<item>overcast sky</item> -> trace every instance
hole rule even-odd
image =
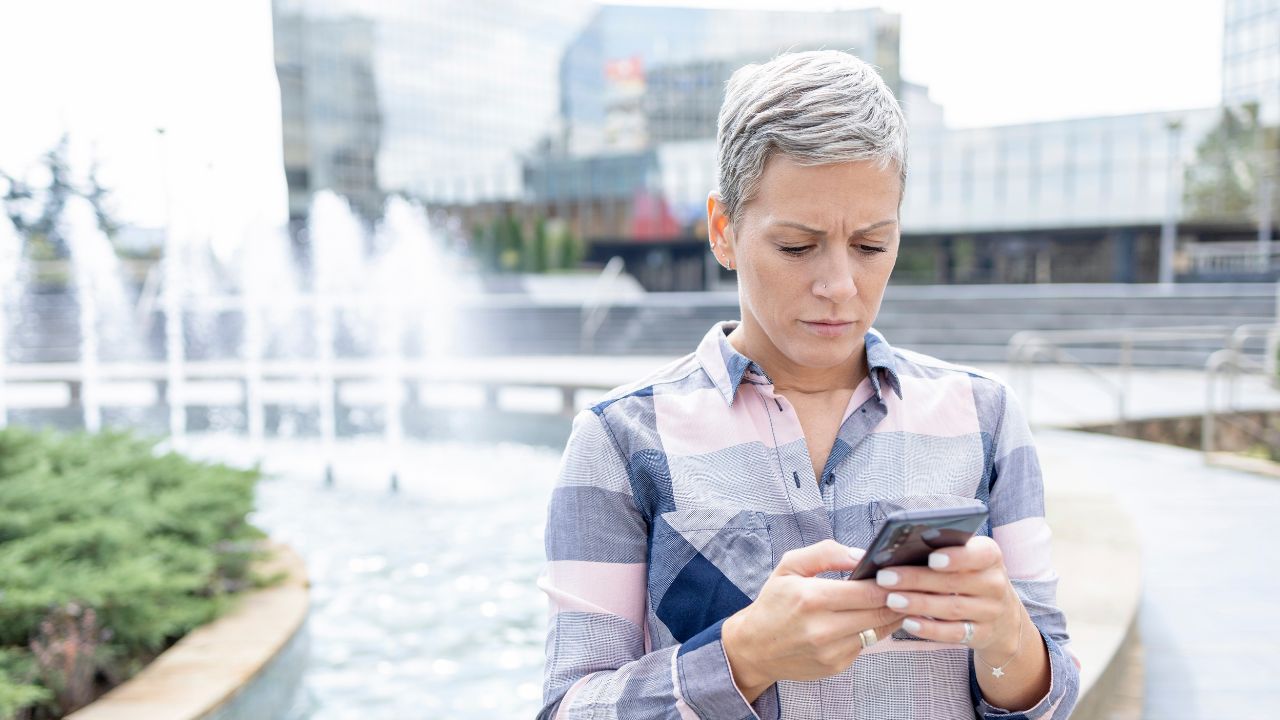
[[[76,138],[79,164],[92,153],[101,159],[104,183],[116,188],[117,208],[122,219],[146,225],[163,224],[165,203],[161,141],[154,128],[163,126],[174,221],[216,232],[233,232],[255,223],[284,221],[284,188],[280,158],[279,100],[272,62],[270,0],[226,0],[214,4],[170,0],[43,0],[5,3],[0,12],[0,169],[21,174],[66,129]],[[1196,0],[1174,3],[1151,0],[1085,0],[1030,2],[1023,0],[886,0],[880,3],[743,0],[661,4],[804,9],[879,6],[902,14],[902,73],[906,79],[929,86],[932,98],[943,105],[949,126],[974,126],[1215,105],[1219,98],[1223,0]]]
[[[880,7],[901,15],[901,68],[904,79],[929,86],[931,98],[944,106],[947,125],[958,127],[998,125],[1050,119],[1210,106],[1220,102],[1223,0],[1189,0],[1175,3],[1164,0],[885,0],[881,2],[822,2],[814,0],[703,0],[694,3],[644,0],[644,4],[720,7],[815,9]]]

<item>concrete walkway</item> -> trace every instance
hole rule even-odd
[[[1280,566],[1270,555],[1274,529],[1280,521],[1280,480],[1227,468],[1207,466],[1200,452],[1171,446],[1059,429],[1116,420],[1115,399],[1103,383],[1071,368],[1038,367],[1030,381],[1004,368],[995,368],[1026,395],[1050,490],[1064,481],[1091,486],[1105,483],[1134,520],[1142,552],[1143,588],[1139,624],[1145,659],[1144,719],[1173,720],[1216,717],[1271,718],[1280,716]],[[1208,384],[1204,372],[1149,370],[1133,373],[1127,378],[1126,414],[1129,419],[1197,415],[1205,411]],[[1280,393],[1261,376],[1240,376],[1232,404],[1239,409],[1280,409]],[[1217,391],[1220,404],[1228,395],[1228,382],[1220,381]],[[1119,371],[1103,371],[1109,381],[1124,382]]]
[[[1205,718],[1275,718],[1280,707],[1280,571],[1272,555],[1277,521],[1280,517],[1280,481],[1227,469],[1206,466],[1199,452],[1163,445],[1064,430],[1041,430],[1035,435],[1046,470],[1057,482],[1106,483],[1134,520],[1142,550],[1143,588],[1139,621],[1145,653],[1145,719],[1158,720]]]

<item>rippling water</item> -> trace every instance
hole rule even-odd
[[[303,555],[311,578],[310,655],[291,720],[326,720],[352,718],[490,718],[534,717],[540,705],[547,604],[534,582],[544,560],[543,535],[546,507],[559,461],[560,451],[514,444],[417,444],[407,448],[400,493],[389,494],[385,458],[377,442],[365,446],[347,442],[340,451],[335,488],[324,488],[314,445],[271,446],[265,468],[272,476],[260,483],[253,522]],[[206,443],[197,453],[228,458],[239,451],[225,447],[214,450]]]

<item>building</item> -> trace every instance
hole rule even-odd
[[[328,187],[348,197],[363,215],[376,218],[386,193],[407,193],[454,214],[469,232],[515,214],[530,228],[541,218],[554,218],[580,237],[609,248],[636,241],[675,246],[705,237],[705,199],[717,182],[715,129],[726,80],[739,67],[790,50],[829,48],[849,51],[874,65],[898,97],[908,120],[910,139],[908,186],[903,208],[904,251],[897,276],[905,282],[1145,281],[1154,279],[1162,223],[1177,221],[1179,246],[1246,237],[1249,231],[1240,217],[1214,224],[1187,212],[1181,197],[1199,148],[1221,122],[1221,108],[1197,108],[1119,116],[1080,118],[989,128],[949,129],[926,87],[899,77],[899,16],[874,8],[825,12],[767,11],[565,3],[531,5],[502,0],[457,4],[401,1],[368,9],[354,0],[275,0],[277,67],[281,84],[291,218],[303,221],[311,193]],[[1224,21],[1224,104],[1257,101],[1266,109],[1280,88],[1280,0],[1228,0]]]
[[[330,189],[348,198],[367,220],[380,216],[383,198],[391,192],[461,203],[498,198],[514,201],[522,193],[521,156],[531,151],[557,122],[557,67],[566,43],[588,18],[592,6],[583,0],[548,3],[520,3],[513,0],[476,0],[460,4],[445,0],[395,0],[370,4],[352,0],[273,0],[276,68],[281,88],[285,161],[291,220],[296,227],[304,226],[310,198],[317,190]]]
[[[898,272],[902,280],[923,282],[1153,282],[1157,277],[1161,228],[1166,219],[1183,220],[1181,194],[1183,169],[1194,161],[1196,146],[1218,121],[1218,107],[1073,119],[984,128],[942,129],[916,134],[912,139],[907,191],[902,210],[903,249]],[[1220,229],[1179,224],[1184,242],[1215,235]]]
[[[876,66],[892,89],[899,89],[899,16],[875,8],[822,12],[737,10],[677,7],[606,5],[597,8],[588,22],[567,46],[560,64],[561,148],[574,157],[616,150],[631,151],[669,141],[714,138],[719,107],[725,81],[735,69],[748,62],[763,61],[788,50],[837,49],[852,52]]]
[[[1197,148],[1219,121],[1220,108],[1196,108],[1108,117],[1090,117],[989,128],[946,128],[942,108],[928,98],[928,89],[897,76],[898,17],[874,9],[836,13],[769,13],[673,8],[606,7],[598,11],[570,45],[561,66],[561,136],[558,146],[527,164],[528,196],[605,247],[619,248],[626,240],[677,240],[634,233],[636,215],[658,197],[672,227],[694,244],[705,234],[705,197],[716,186],[715,123],[726,79],[743,63],[765,59],[782,50],[830,47],[845,49],[879,67],[904,108],[911,138],[907,190],[903,208],[904,251],[897,276],[907,282],[1021,282],[1154,281],[1159,263],[1159,238],[1165,221],[1180,222],[1180,244],[1238,236],[1241,227],[1188,223],[1181,200],[1185,168],[1196,161]],[[629,167],[611,183],[586,182],[605,157]],[[733,27],[738,44],[712,42],[706,33]]]
[[[311,17],[297,12],[279,12],[274,19],[275,61],[281,96],[284,163],[291,224],[304,222],[313,192],[326,188],[343,196],[365,217],[376,217],[383,203],[383,189],[378,177],[378,159],[383,133],[383,119],[374,74],[375,28],[371,20],[355,17]]]
[[[595,239],[658,240],[699,232],[707,193],[715,184],[715,139],[718,113],[729,76],[743,64],[762,62],[789,50],[833,48],[852,52],[875,66],[890,87],[900,92],[905,85],[899,77],[899,16],[876,8],[822,12],[733,10],[678,7],[608,5],[599,7],[565,49],[559,71],[559,123],[545,145],[525,162],[526,200],[542,214],[565,219],[582,236]],[[912,86],[921,117],[940,119],[940,109],[929,103],[924,87]]]
[[[1250,102],[1259,103],[1262,122],[1272,125],[1280,124],[1280,0],[1227,0],[1224,9],[1223,55],[1222,72],[1223,102],[1225,106],[1237,106]]]

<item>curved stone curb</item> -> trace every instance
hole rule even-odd
[[[1206,459],[1207,464],[1280,479],[1280,464],[1263,458],[1245,456],[1237,453],[1223,452],[1216,452],[1210,454]]]
[[[1123,676],[1141,672],[1141,654],[1127,651],[1138,640],[1137,621],[1141,600],[1142,562],[1138,534],[1132,519],[1109,489],[1091,479],[1070,459],[1054,452],[1052,438],[1036,438],[1045,471],[1046,510],[1053,533],[1054,566],[1059,575],[1058,600],[1067,617],[1072,649],[1081,662],[1079,698],[1072,718],[1119,718],[1112,710]]]
[[[129,681],[111,690],[93,703],[68,716],[65,720],[200,720],[205,718],[270,717],[288,708],[253,708],[249,714],[223,712],[257,681],[272,672],[277,658],[305,645],[300,634],[309,609],[309,583],[302,558],[286,545],[271,543],[272,556],[257,568],[267,576],[283,571],[287,576],[275,586],[247,593],[229,613],[190,632]]]

